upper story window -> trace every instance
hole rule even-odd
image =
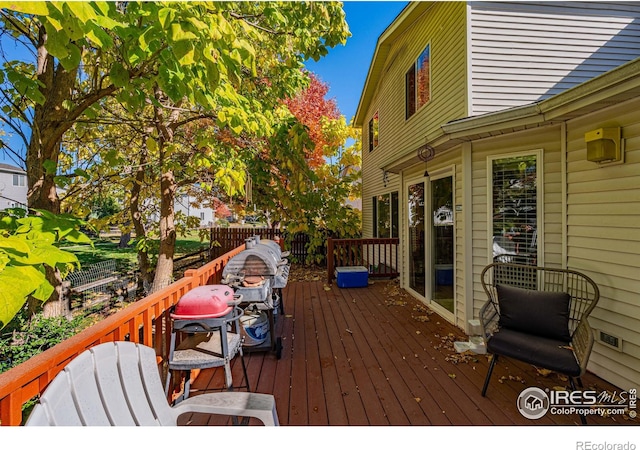
[[[26,184],[26,179],[25,175],[13,174],[13,186],[17,186],[24,187]]]
[[[406,103],[405,114],[405,118],[408,119],[418,110],[430,100],[430,45],[427,45],[405,75]]]
[[[379,127],[378,113],[377,110],[372,118],[369,123],[369,152],[373,151],[378,145]]]

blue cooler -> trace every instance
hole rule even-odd
[[[334,269],[338,287],[343,288],[368,287],[368,271],[366,267],[362,266],[345,266]]]

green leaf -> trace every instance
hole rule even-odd
[[[89,244],[93,246],[93,242],[86,234],[81,232],[77,230],[73,230],[65,235],[65,240],[71,243],[78,244]]]
[[[124,66],[120,63],[116,62],[112,66],[109,74],[112,82],[116,87],[123,87],[127,85],[129,81],[129,73]]]
[[[49,9],[47,5],[48,2],[28,1],[0,1],[0,8],[5,8],[22,13],[36,15],[41,16],[45,16],[49,14]]]
[[[43,163],[43,168],[45,171],[47,175],[55,175],[57,171],[57,166],[55,162],[47,159]]]
[[[158,11],[158,18],[161,25],[163,29],[168,29],[168,26],[174,22],[175,14],[174,9],[170,8],[163,8]]]
[[[172,23],[170,26],[169,35],[169,39],[174,42],[195,40],[197,38],[196,34],[188,30],[180,23]]]
[[[66,57],[60,58],[60,62],[65,69],[69,71],[79,66],[82,56],[81,51],[74,43],[69,43],[67,46],[68,53]]]
[[[192,43],[188,41],[183,40],[175,43],[172,47],[173,48],[173,52],[180,65],[191,65],[194,61],[195,51]]]
[[[48,300],[54,292],[54,287],[45,279],[36,290],[31,295],[35,298],[44,302]]]
[[[6,326],[22,307],[26,301],[28,296],[36,290],[39,286],[32,286],[25,278],[25,274],[18,268],[7,265],[0,273],[0,329]]]
[[[31,248],[24,239],[19,238],[15,236],[10,236],[6,238],[0,236],[0,248],[10,252],[15,253],[28,254],[31,250]]]
[[[80,168],[78,168],[74,170],[74,174],[87,180],[91,179],[90,178],[90,176],[87,171],[84,170]]]
[[[96,12],[91,5],[91,3],[82,1],[70,1],[66,2],[66,6],[68,6],[71,11],[81,22],[86,23],[91,20],[94,20],[97,16]]]

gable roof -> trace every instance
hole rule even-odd
[[[375,49],[356,112],[354,119],[354,125],[360,128],[363,124],[365,119],[365,115],[375,91],[386,59],[392,44],[395,39],[409,28],[412,23],[426,11],[432,7],[435,2],[431,1],[418,1],[409,3],[379,37]]]
[[[8,164],[2,163],[0,163],[0,172],[6,172],[13,173],[26,174],[25,170],[21,168]]]

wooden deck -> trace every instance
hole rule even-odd
[[[532,386],[552,389],[569,384],[556,374],[542,375],[532,366],[505,359],[497,365],[485,399],[479,394],[489,365],[487,356],[456,354],[452,341],[468,339],[462,332],[398,288],[394,281],[376,281],[367,288],[341,289],[334,284],[329,288],[319,281],[290,282],[284,293],[285,314],[277,319],[278,335],[282,337],[284,346],[282,357],[278,360],[273,352],[256,352],[245,354],[252,390],[275,394],[281,425],[529,425],[580,424],[578,415],[546,415],[537,421],[524,418],[516,408],[516,398],[523,389]],[[219,389],[224,380],[220,369],[201,371],[192,385],[192,395]],[[587,419],[589,424],[618,425],[639,425],[638,421],[625,416],[600,417],[591,415]],[[586,388],[621,392],[617,388],[589,373],[582,379]],[[183,418],[185,423],[196,425],[215,424],[195,415]],[[241,370],[237,357],[234,363],[234,380],[241,380]]]

